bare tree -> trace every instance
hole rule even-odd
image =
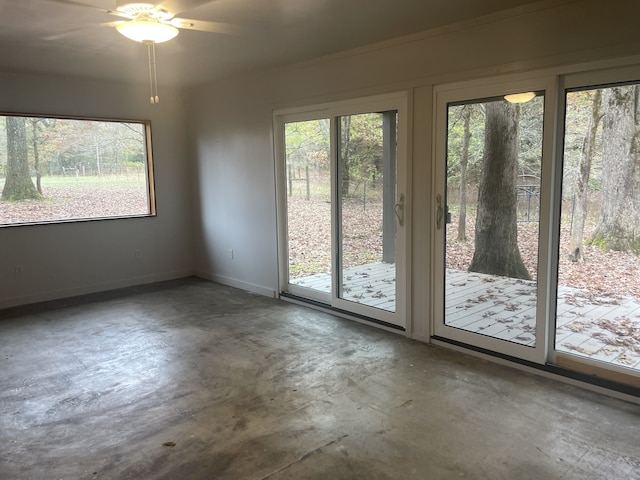
[[[341,117],[340,128],[341,145],[340,152],[341,156],[340,157],[340,180],[341,196],[345,197],[349,195],[351,183],[351,116],[349,115]]]
[[[517,220],[517,195],[518,107],[503,101],[496,101],[485,104],[485,140],[483,158],[483,167],[480,180],[478,196],[478,208],[476,220],[475,250],[469,271],[527,279],[531,277],[521,257],[518,245]]]
[[[599,223],[589,243],[605,250],[640,252],[640,232],[638,226],[640,222],[640,160],[638,86],[633,85],[605,88],[603,96],[603,126],[602,139],[603,147],[602,156],[603,172],[602,185],[602,202]]]
[[[18,200],[41,198],[31,178],[29,169],[27,144],[26,125],[26,121],[25,117],[13,116],[6,116],[6,123],[7,149],[7,174],[1,198],[4,200],[19,201]]]
[[[602,115],[602,89],[597,89],[594,93],[589,124],[584,140],[578,165],[578,175],[575,188],[575,193],[574,222],[572,226],[570,242],[569,259],[574,262],[579,262],[584,260],[584,243],[583,239],[585,223],[587,214],[588,186],[592,162],[595,153],[596,135]]]
[[[462,108],[463,130],[463,138],[462,151],[460,161],[460,208],[458,222],[458,228],[457,241],[466,241],[466,216],[467,194],[467,171],[469,155],[469,147],[471,136],[470,126],[471,106],[467,105]]]

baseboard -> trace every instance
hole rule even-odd
[[[216,282],[222,284],[272,298],[277,298],[277,292],[274,290],[267,287],[239,280],[231,277],[198,270],[197,269],[194,275],[200,278]]]
[[[46,291],[47,292],[37,292],[27,295],[4,298],[0,299],[0,309],[4,309],[37,303],[95,293],[139,285],[141,285],[186,277],[194,275],[192,270],[178,270],[176,271],[156,273],[142,276],[125,278],[111,281]]]

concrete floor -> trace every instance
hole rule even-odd
[[[0,312],[0,479],[368,479],[640,479],[640,407],[416,341],[305,308],[196,279],[188,279]]]

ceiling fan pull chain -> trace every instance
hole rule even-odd
[[[150,85],[150,103],[153,104],[155,103],[153,87],[152,60],[152,56],[151,47],[153,43],[154,42],[144,42],[147,44],[148,50],[149,71]]]
[[[157,73],[156,55],[155,50],[155,42],[152,43],[153,57],[153,71],[154,75],[155,95],[155,103],[158,104],[159,102],[158,90]]]

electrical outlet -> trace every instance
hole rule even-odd
[[[15,265],[14,269],[15,277],[18,278],[23,277],[24,272],[23,267],[22,265]]]
[[[142,258],[142,254],[141,249],[136,249],[134,253],[134,255],[136,259],[140,259]]]
[[[233,259],[234,257],[234,253],[233,249],[229,249],[228,252],[228,257],[229,259]]]

